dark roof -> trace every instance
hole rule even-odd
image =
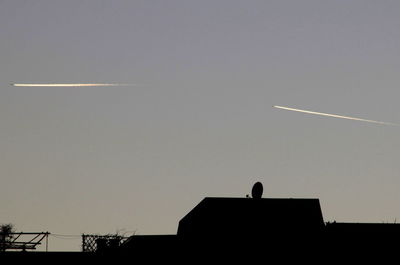
[[[303,233],[323,229],[324,223],[320,206],[318,199],[272,199],[268,198],[264,199],[238,198],[215,198],[209,197],[204,199],[179,222],[178,235],[184,238],[196,238],[201,237],[226,238],[231,236],[236,238],[241,237],[245,237],[249,238],[270,236],[274,234],[291,233],[296,232]]]
[[[335,222],[331,223],[326,223],[326,231],[333,235],[338,235],[342,236],[345,235],[348,237],[354,236],[361,237],[382,236],[381,237],[391,236],[396,238],[400,238],[400,224],[396,223],[356,223]]]
[[[136,254],[146,255],[151,253],[154,254],[158,254],[175,251],[177,244],[178,244],[176,235],[134,235],[125,241],[121,247],[122,250],[129,251],[134,250]]]

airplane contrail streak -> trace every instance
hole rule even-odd
[[[135,84],[117,84],[97,83],[48,83],[38,84],[20,83],[13,83],[12,86],[21,87],[89,87],[108,86],[131,86]]]
[[[276,105],[272,107],[276,108],[291,111],[299,112],[309,114],[324,116],[336,118],[346,119],[351,120],[360,121],[378,124],[385,125],[400,126],[399,124],[392,123],[379,121],[365,119],[347,116],[345,116],[334,114],[325,113],[317,112],[306,110],[291,108],[290,107],[278,106],[277,107]]]

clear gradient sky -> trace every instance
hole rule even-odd
[[[396,123],[400,123],[400,1],[300,1],[172,0],[168,1],[42,0],[1,0],[0,8],[0,223],[12,223],[21,231],[47,231],[58,234],[109,233],[134,231],[138,234],[176,233],[178,221],[205,196],[224,196],[245,197],[255,181],[264,183],[264,197],[315,197],[320,199],[325,221],[390,222],[400,219],[400,128],[291,112],[271,107],[276,105]],[[10,83],[53,83],[134,83],[143,85],[122,87],[12,87]],[[52,237],[49,250],[80,250],[80,240],[63,240]]]

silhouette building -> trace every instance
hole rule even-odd
[[[253,188],[252,198],[231,198],[209,197],[205,198],[179,221],[177,234],[171,235],[133,235],[117,248],[99,251],[93,254],[85,253],[81,256],[88,260],[109,258],[113,260],[118,259],[137,259],[149,261],[190,261],[194,259],[207,261],[211,256],[226,261],[234,261],[239,258],[243,258],[256,260],[263,259],[267,256],[271,258],[290,261],[297,260],[318,261],[319,257],[330,257],[338,261],[344,257],[361,260],[366,260],[370,257],[396,257],[399,246],[400,232],[400,224],[374,223],[324,223],[319,199],[267,198],[262,198],[262,183],[256,183]],[[80,257],[71,255],[69,257]]]
[[[133,253],[146,256],[156,253],[162,255],[166,253],[176,256],[186,255],[196,257],[216,256],[221,258],[236,257],[246,257],[261,258],[265,255],[285,257],[290,260],[294,257],[307,259],[311,257],[315,258],[319,255],[337,255],[356,256],[367,251],[371,253],[392,253],[399,244],[393,244],[394,240],[400,237],[400,225],[396,224],[374,223],[324,223],[319,199],[261,198],[263,185],[256,183],[253,188],[252,198],[227,198],[209,197],[204,199],[179,221],[177,235],[143,236],[133,236],[125,242],[122,247],[125,253]]]

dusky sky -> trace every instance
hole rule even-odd
[[[264,186],[264,197],[315,197],[320,199],[325,221],[392,222],[400,217],[400,136],[398,127],[344,120],[284,111],[271,107],[276,105],[396,123],[400,123],[400,33],[400,1],[308,1],[172,0],[168,1],[42,0],[1,0],[0,6],[0,223],[12,223],[21,231],[48,231],[56,234],[107,233],[121,232],[143,234],[176,233],[178,221],[205,196],[246,196],[254,182],[261,181]],[[13,87],[10,83],[103,83],[142,84],[135,86],[83,87]],[[49,250],[80,250],[80,239],[66,240],[52,237]]]

